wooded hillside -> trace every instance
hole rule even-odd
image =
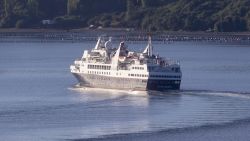
[[[74,28],[87,27],[91,25],[106,27],[111,27],[132,28],[149,31],[180,31],[178,30],[187,31],[203,31],[212,30],[225,32],[236,31],[250,31],[250,0],[169,0],[0,0],[0,28],[7,28],[13,27],[20,28],[36,28],[43,27],[41,21],[49,19],[56,22],[52,25],[45,28],[68,28],[66,29]]]

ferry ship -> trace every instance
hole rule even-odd
[[[74,61],[74,64],[69,67],[72,73],[77,79],[82,87],[104,88],[111,89],[142,90],[179,90],[181,82],[182,74],[180,67],[180,63],[178,61],[168,60],[158,55],[154,55],[153,52],[152,42],[150,36],[148,43],[143,52],[138,52],[130,51],[125,43],[126,42],[121,42],[117,48],[112,47],[111,39],[105,41],[103,37],[99,37],[97,42],[95,46],[91,51],[85,50],[81,58]]]

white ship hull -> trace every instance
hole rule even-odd
[[[181,80],[170,80],[162,79],[164,80],[154,79],[146,79],[128,78],[116,77],[106,76],[91,74],[77,73],[73,73],[73,74],[78,80],[81,86],[88,87],[100,88],[113,89],[117,89],[136,90],[179,90],[180,88],[180,84]]]

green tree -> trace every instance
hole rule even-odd
[[[80,0],[68,0],[67,7],[67,14],[70,15],[74,15],[78,13],[78,6],[80,2]]]
[[[30,16],[34,17],[32,18],[37,18],[39,14],[39,4],[38,0],[28,0],[27,4],[28,6]]]

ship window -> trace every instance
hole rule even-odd
[[[175,68],[175,72],[180,72],[180,69],[179,68]]]

